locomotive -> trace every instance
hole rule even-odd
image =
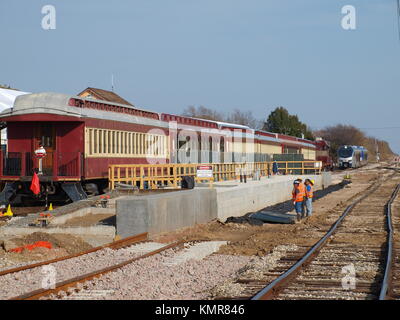
[[[253,129],[245,126],[222,122],[187,117],[150,111],[135,106],[56,93],[36,93],[18,96],[12,107],[0,113],[0,120],[7,129],[7,148],[1,153],[0,170],[0,181],[5,185],[0,195],[0,203],[5,204],[12,200],[24,202],[32,198],[53,201],[66,198],[73,201],[85,199],[88,193],[93,194],[101,193],[108,185],[108,166],[112,164],[205,163],[255,162],[272,160],[271,155],[278,154],[296,154],[307,160],[315,160],[317,147],[314,142],[305,139]],[[35,197],[29,188],[34,172],[39,173],[40,187],[40,194]],[[41,145],[45,150],[45,155],[41,159],[34,153]]]
[[[362,146],[356,146],[344,145],[339,147],[338,152],[338,164],[340,168],[357,168],[367,164],[368,160],[368,150]]]

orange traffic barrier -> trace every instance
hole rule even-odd
[[[39,213],[40,217],[49,217],[53,216],[49,213],[40,213],[40,215]]]

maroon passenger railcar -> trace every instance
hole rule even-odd
[[[13,107],[0,113],[0,120],[7,128],[7,149],[1,154],[0,169],[0,179],[5,185],[0,195],[0,203],[5,204],[12,200],[17,201],[34,198],[45,199],[50,201],[67,196],[74,201],[86,198],[88,193],[94,194],[101,193],[107,185],[109,164],[184,163],[218,163],[266,161],[271,154],[291,153],[304,154],[304,159],[315,160],[315,142],[288,136],[252,129],[246,126],[153,112],[127,105],[54,93],[39,93],[19,96],[15,101]],[[41,191],[35,198],[29,189],[33,174],[39,167],[41,172],[39,176]],[[34,152],[41,144],[46,151],[46,156],[41,160],[36,157]]]
[[[168,126],[160,120],[160,114],[128,106],[100,101],[94,101],[53,93],[42,93],[19,96],[16,100],[12,108],[0,113],[0,121],[7,123],[7,149],[0,162],[1,180],[6,183],[0,201],[5,203],[18,192],[23,200],[24,196],[30,198],[32,194],[29,189],[33,171],[39,167],[39,160],[33,152],[42,144],[47,153],[42,162],[42,173],[39,177],[41,185],[41,196],[54,197],[68,195],[73,201],[87,197],[80,184],[82,184],[96,194],[98,188],[105,188],[109,163],[146,163],[150,161],[165,163],[169,161],[168,146]]]

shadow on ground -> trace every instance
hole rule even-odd
[[[322,190],[314,191],[314,201],[320,199],[333,192],[338,191],[342,189],[347,185],[351,183],[351,181],[345,180],[338,184],[332,185]],[[289,200],[270,206],[263,208],[257,212],[265,211],[269,211],[279,213],[286,213],[293,210],[293,205],[292,200]],[[239,217],[229,217],[226,221],[226,223],[232,222],[233,223],[247,223],[253,225],[262,225],[264,222],[260,220],[250,217],[254,212],[250,212],[243,216]]]

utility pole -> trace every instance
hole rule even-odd
[[[376,137],[375,139],[375,143],[376,153],[376,159],[378,163],[380,160],[379,148]]]

